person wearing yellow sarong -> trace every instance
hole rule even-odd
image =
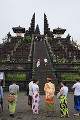
[[[17,102],[17,94],[19,91],[19,87],[20,86],[16,85],[16,80],[13,80],[12,82],[13,84],[9,86],[9,93],[12,95],[14,95],[14,101],[9,103],[9,108],[10,116],[14,117],[15,110]]]

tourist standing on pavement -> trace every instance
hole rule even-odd
[[[19,87],[20,86],[16,85],[16,80],[13,80],[12,83],[13,84],[9,86],[9,91],[10,95],[14,95],[14,101],[9,103],[9,108],[10,116],[14,117],[15,110],[17,102],[17,94],[19,91]]]
[[[61,93],[60,100],[60,116],[64,118],[66,117],[70,117],[69,116],[67,105],[67,101],[68,87],[66,86],[66,82],[61,82],[61,86],[62,86],[60,90],[60,95]]]
[[[74,91],[74,107],[76,110],[76,114],[73,115],[78,116],[79,116],[80,108],[80,83],[78,77],[76,80],[76,83],[74,84],[72,88]]]
[[[28,102],[31,108],[32,111],[32,102],[33,92],[32,92],[33,80],[29,83],[29,98]]]
[[[54,116],[54,97],[55,89],[55,85],[51,83],[51,78],[47,78],[47,83],[45,85],[44,89],[46,97],[45,98],[45,105],[47,114],[46,115],[48,118],[49,114],[48,112],[52,112],[53,118]]]
[[[1,85],[1,79],[0,82],[0,112],[2,107],[2,113],[3,111],[3,89]]]
[[[39,104],[40,100],[39,91],[39,86],[38,85],[39,81],[38,80],[34,80],[34,83],[32,87],[33,96],[32,105],[33,114],[39,114]]]

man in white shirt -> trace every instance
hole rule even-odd
[[[47,66],[47,62],[48,62],[46,57],[44,60],[45,68]]]
[[[32,80],[29,84],[29,101],[28,101],[31,108],[32,111],[32,100],[33,94],[32,90],[33,82]]]
[[[76,110],[76,114],[73,115],[78,116],[79,116],[80,108],[80,83],[78,78],[76,78],[76,82],[73,86],[72,88],[74,91],[74,107]]]
[[[16,83],[13,83],[13,84],[9,86],[9,93],[13,94],[17,94],[19,91],[19,87],[20,86],[16,85]]]

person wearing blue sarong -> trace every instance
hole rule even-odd
[[[80,108],[80,83],[78,78],[77,77],[76,82],[73,86],[72,88],[74,91],[74,107],[76,111],[76,114],[73,115],[78,116],[79,116]]]
[[[0,111],[4,112],[3,111],[3,89],[1,85],[1,79],[0,82]],[[1,109],[2,107],[2,111]]]

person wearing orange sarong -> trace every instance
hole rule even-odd
[[[44,88],[45,94],[46,95],[45,98],[45,105],[47,113],[46,116],[48,117],[49,116],[48,112],[52,112],[53,114],[53,118],[54,116],[54,96],[55,90],[55,86],[52,82],[51,84],[51,78],[47,78],[47,83],[46,83]]]

